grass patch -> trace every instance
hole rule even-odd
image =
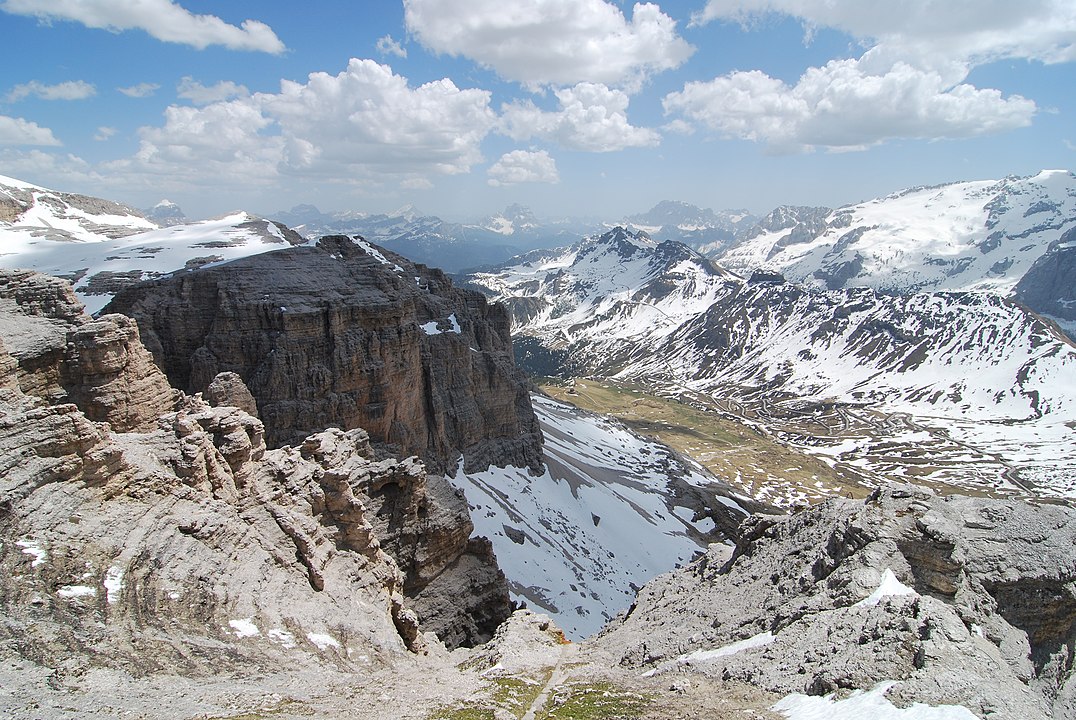
[[[765,496],[776,486],[791,487],[793,495],[798,494],[813,502],[835,494],[864,496],[870,491],[858,485],[851,485],[820,460],[788,448],[748,426],[719,413],[716,409],[705,409],[647,393],[638,387],[588,379],[568,384],[546,381],[539,384],[541,390],[556,399],[584,409],[616,417],[636,432],[658,440],[681,454],[691,458],[734,487],[753,497],[774,500]]]
[[[538,714],[538,720],[632,720],[650,705],[652,699],[648,696],[627,691],[608,683],[587,683],[583,684],[570,684],[556,689],[542,713]]]
[[[502,713],[507,712],[512,717],[518,719],[523,717],[534,702],[552,673],[551,669],[538,678],[515,676],[494,677],[491,682],[491,693],[489,699],[480,701],[464,706],[458,706],[438,709],[428,720],[495,720],[498,710]]]

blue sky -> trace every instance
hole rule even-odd
[[[637,4],[599,0],[442,0],[290,2],[271,0],[0,0],[4,79],[0,89],[0,173],[57,189],[95,194],[147,208],[166,196],[197,218],[240,208],[264,214],[309,202],[325,210],[387,211],[406,204],[447,217],[483,216],[518,201],[542,216],[586,215],[613,218],[642,211],[664,198],[764,213],[779,204],[841,205],[917,185],[1028,174],[1076,164],[1076,4],[1069,0],[889,0],[688,0]]]

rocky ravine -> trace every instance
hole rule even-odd
[[[0,566],[8,579],[0,590],[2,643],[42,665],[85,665],[89,656],[139,672],[175,669],[194,672],[264,661],[277,666],[297,647],[313,655],[328,653],[341,662],[424,648],[423,631],[435,631],[449,646],[484,642],[510,611],[507,588],[487,542],[469,539],[473,529],[462,497],[415,460],[377,460],[364,430],[327,430],[281,450],[266,450],[263,423],[238,408],[211,405],[173,390],[140,342],[136,325],[123,315],[84,316],[67,283],[31,272],[0,272],[0,323],[5,351],[0,354]]]
[[[537,468],[541,463],[541,434],[530,404],[526,379],[513,363],[508,313],[476,293],[455,288],[443,273],[381,251],[358,237],[330,236],[313,247],[298,247],[250,257],[220,266],[147,283],[117,295],[104,312],[119,312],[137,319],[145,343],[174,385],[191,393],[204,391],[220,371],[237,373],[254,396],[270,447],[299,443],[306,435],[328,427],[365,428],[373,441],[395,456],[419,455],[433,470],[453,470],[462,454],[466,469],[483,469],[491,463]]]

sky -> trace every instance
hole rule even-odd
[[[745,209],[762,214],[781,204],[841,206],[916,186],[1076,167],[1076,1],[1063,0],[681,0],[637,4],[602,0],[145,0],[0,0],[0,174],[60,190],[97,195],[143,208],[170,198],[194,220],[240,209],[267,215],[307,202],[325,211],[388,212],[405,205],[450,219],[489,216],[516,202],[542,217],[625,217],[669,198],[715,209]]]

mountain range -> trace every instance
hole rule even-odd
[[[511,309],[524,364],[543,374],[596,375],[704,405],[753,424],[796,449],[818,456],[852,482],[874,486],[896,475],[958,487],[1072,496],[1076,489],[1076,450],[1071,427],[1076,418],[1076,389],[1068,380],[1076,367],[1076,348],[1056,327],[1011,300],[992,292],[917,292],[904,295],[884,294],[869,288],[827,289],[789,282],[779,274],[757,271],[745,280],[678,242],[656,242],[644,233],[618,228],[561,250],[530,252],[500,270],[472,274],[468,281]],[[752,495],[787,504],[787,488],[752,488]],[[811,497],[825,494],[821,488],[803,488]]]
[[[470,275],[465,283],[354,234],[305,239],[282,225],[248,216],[148,230],[130,208],[10,181],[0,236],[10,266],[52,263],[104,308],[89,317],[69,281],[25,269],[0,269],[0,713],[16,718],[105,716],[433,719],[594,717],[851,717],[1076,719],[1076,600],[1072,373],[1076,351],[1055,325],[995,289],[898,292],[791,281],[773,266],[730,271],[664,232],[695,233],[709,217],[600,232],[564,248],[533,250],[504,267]],[[646,402],[643,388],[737,425],[726,444],[757,434],[785,447],[773,462],[813,453],[841,479],[786,480],[787,468],[769,463],[762,485],[747,486],[737,471],[721,476],[616,422],[538,393],[512,356],[539,370],[630,386],[619,397],[636,409]],[[1073,238],[1063,223],[1038,257],[1013,269],[1012,295],[1030,292],[1063,308]],[[532,232],[530,214],[517,207],[491,224],[503,238]],[[996,225],[1017,231],[1011,203]],[[120,284],[102,284],[106,272],[129,273]],[[587,394],[590,379],[564,393]],[[691,210],[669,204],[661,217]],[[772,227],[803,214],[790,209]]]

